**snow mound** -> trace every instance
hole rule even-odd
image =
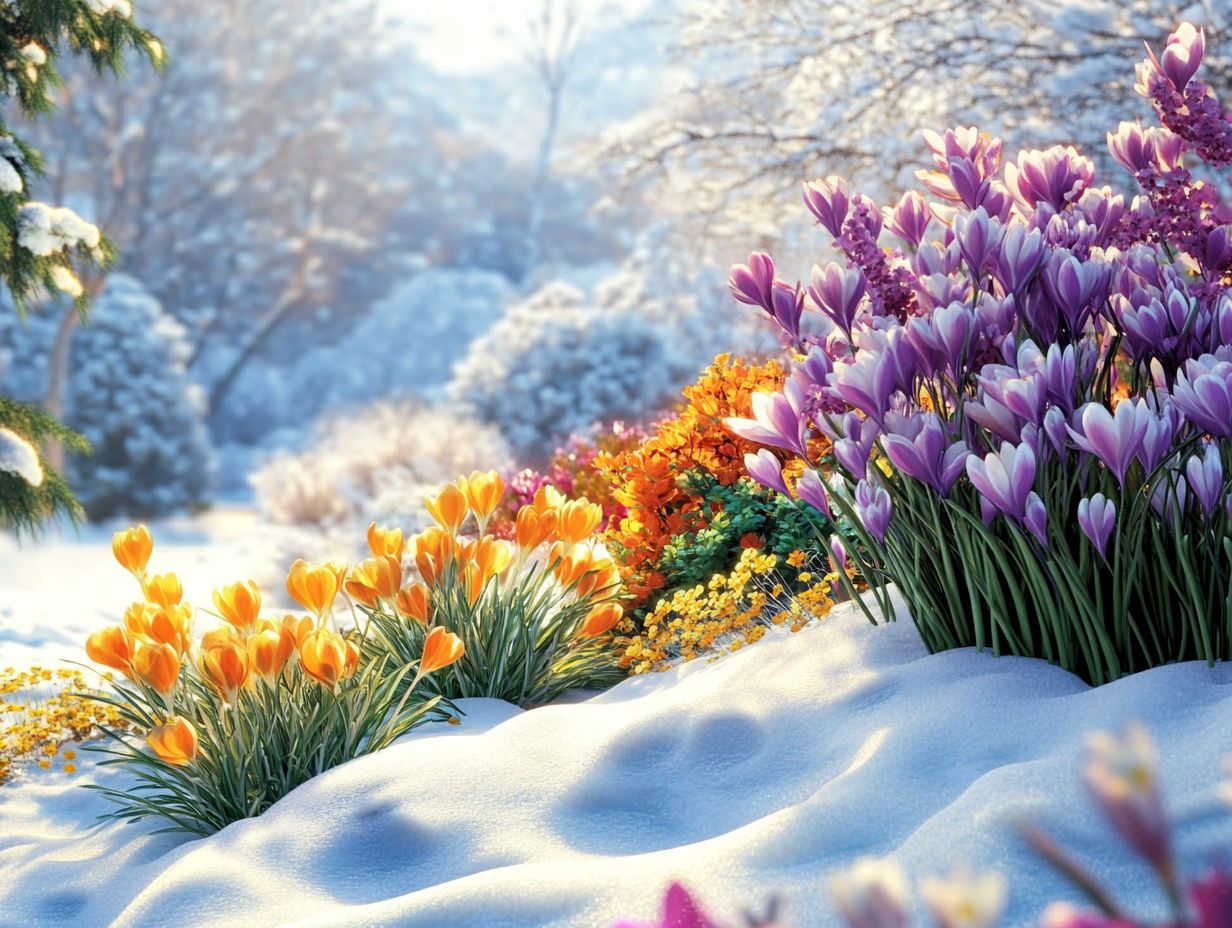
[[[195,842],[116,825],[81,831],[101,805],[88,791],[35,779],[0,793],[0,925],[185,925],[410,926],[428,928],[606,928],[620,916],[652,916],[668,879],[681,878],[719,915],[783,892],[796,928],[839,924],[824,894],[825,878],[861,854],[895,855],[914,880],[967,861],[1011,874],[1007,926],[1034,925],[1046,902],[1073,895],[1024,848],[1011,826],[1020,817],[1045,825],[1139,912],[1162,914],[1162,904],[1141,866],[1116,846],[1083,793],[1079,777],[1085,732],[1144,720],[1160,744],[1166,800],[1178,819],[1181,851],[1190,867],[1205,866],[1215,848],[1232,846],[1232,815],[1214,798],[1232,710],[1232,667],[1185,664],[1156,669],[1096,690],[1046,663],[961,650],[929,657],[909,622],[874,629],[848,606],[795,636],[779,628],[758,644],[710,664],[701,660],[666,673],[634,678],[589,699],[524,712],[491,700],[467,700],[463,725],[425,728],[384,752],[343,766],[303,786],[262,816]],[[85,777],[114,783],[120,774],[92,767]]]

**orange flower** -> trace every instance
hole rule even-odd
[[[430,590],[426,584],[417,583],[399,591],[396,600],[396,607],[401,614],[426,625],[430,621],[432,613]]]
[[[144,634],[139,636],[147,639],[151,642],[170,645],[181,655],[190,650],[192,640],[191,629],[192,609],[188,606],[171,606],[148,609],[145,613],[146,624]]]
[[[535,494],[532,505],[537,514],[542,515],[549,512],[555,512],[566,502],[566,498],[557,490],[553,486],[544,484]]]
[[[304,638],[299,651],[301,665],[305,672],[320,683],[336,692],[339,683],[354,673],[358,663],[358,652],[354,645],[340,634],[328,629],[314,629]]]
[[[578,634],[586,637],[602,635],[614,628],[621,620],[624,614],[623,607],[617,603],[605,603],[595,607],[589,612],[580,629]]]
[[[423,579],[430,586],[434,586],[439,575],[447,563],[456,559],[460,553],[460,548],[455,538],[447,532],[439,528],[431,527],[413,538],[413,543],[415,563]]]
[[[294,634],[288,627],[277,630],[267,629],[247,637],[246,647],[252,672],[267,681],[273,681],[280,674],[295,650],[296,644]]]
[[[299,558],[291,566],[286,580],[287,589],[292,598],[316,614],[317,618],[321,619],[329,613],[340,588],[341,581],[333,564],[313,565]]]
[[[555,531],[558,517],[555,510],[550,510],[540,513],[532,505],[521,507],[516,518],[516,538],[518,546],[525,551],[531,551],[546,541]]]
[[[563,543],[558,542],[552,545],[549,555],[549,564],[555,564],[553,569],[558,582],[564,587],[569,588],[582,579],[585,574],[591,569],[592,561],[590,550],[584,547],[575,547],[568,551]]]
[[[615,592],[621,581],[620,569],[609,558],[603,558],[592,562],[591,569],[581,578],[575,591],[578,600],[587,598],[596,592],[602,592],[609,596]]]
[[[145,597],[148,602],[162,606],[174,606],[180,604],[183,594],[181,582],[175,573],[168,573],[154,576],[145,581],[143,588]]]
[[[505,483],[500,474],[495,471],[485,473],[475,472],[460,482],[470,507],[479,522],[481,533],[485,529],[488,521],[499,505],[505,492]]]
[[[754,532],[749,532],[742,535],[739,541],[739,546],[744,549],[760,550],[764,545],[764,541],[761,536]]]
[[[455,536],[467,518],[469,511],[466,495],[463,490],[453,483],[443,488],[438,495],[425,498],[425,507],[436,522],[451,535]]]
[[[185,718],[177,715],[169,719],[166,723],[151,730],[146,739],[157,757],[170,764],[181,765],[192,762],[196,758],[198,747],[198,736],[192,724]]]
[[[462,556],[476,566],[485,580],[505,572],[512,560],[512,551],[508,542],[487,535],[463,547]]]
[[[112,548],[114,556],[118,563],[140,581],[144,575],[153,547],[152,536],[144,524],[117,532],[113,535]]]
[[[245,640],[240,638],[234,628],[229,625],[224,625],[206,632],[202,637],[200,643],[201,650],[204,651],[219,647],[231,645],[243,646]]]
[[[386,555],[368,559],[355,566],[351,572],[351,578],[345,582],[345,591],[357,601],[370,608],[375,607],[380,599],[391,600],[396,597],[402,580],[402,568],[399,560],[392,556]]]
[[[370,550],[374,557],[391,556],[401,562],[404,550],[404,538],[402,529],[378,527],[376,522],[372,522],[367,531],[367,538]]]
[[[291,614],[286,614],[281,621],[281,628],[289,633],[294,641],[297,648],[301,645],[306,636],[315,628],[315,624],[310,616],[297,617]]]
[[[454,663],[462,657],[464,653],[462,638],[440,626],[435,626],[428,634],[425,640],[416,679]]]
[[[145,682],[164,697],[173,692],[179,677],[181,665],[181,654],[170,644],[139,645],[133,660],[134,670],[137,677]]]
[[[254,580],[234,583],[214,592],[213,599],[215,606],[224,619],[242,632],[248,632],[256,626],[261,606],[262,597],[259,589]]]
[[[247,648],[243,642],[233,640],[224,642],[203,651],[200,658],[200,667],[203,677],[218,690],[228,703],[234,704],[239,692],[250,680],[251,665]]]
[[[95,662],[126,673],[130,672],[134,652],[136,648],[136,642],[130,632],[119,626],[109,626],[90,635],[86,644],[87,655]]]
[[[602,508],[583,498],[566,502],[560,509],[556,533],[556,537],[567,544],[578,544],[590,537],[598,527],[603,517]]]

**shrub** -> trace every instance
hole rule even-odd
[[[580,290],[557,282],[507,310],[505,316],[472,344],[468,355],[457,364],[447,395],[480,419],[500,428],[522,461],[540,465],[561,441],[602,421],[643,419],[668,406],[679,383],[685,378],[690,365],[674,349],[671,329],[634,308],[589,305]]]
[[[616,640],[621,653],[620,663],[633,675],[665,670],[678,660],[690,661],[707,651],[734,651],[761,639],[769,627],[789,621],[793,632],[799,631],[813,619],[826,615],[833,604],[832,594],[837,574],[816,575],[812,569],[822,566],[809,561],[803,551],[792,552],[782,563],[777,556],[750,548],[743,550],[730,574],[717,573],[706,582],[661,598],[644,619],[642,632]],[[791,569],[791,577],[780,572],[784,564]]]
[[[251,477],[262,509],[278,523],[357,528],[372,521],[401,523],[417,529],[425,524],[419,502],[429,492],[458,473],[477,469],[486,463],[508,459],[508,450],[496,429],[469,419],[411,401],[382,401],[359,411],[340,412],[320,422],[310,446],[298,454],[281,453],[270,460]]]
[[[641,608],[656,592],[674,589],[682,582],[661,561],[664,550],[676,540],[705,530],[714,509],[689,481],[698,480],[697,486],[729,487],[745,474],[744,455],[763,449],[759,443],[736,436],[723,424],[726,417],[751,415],[753,394],[782,387],[784,366],[773,360],[756,365],[721,354],[694,384],[684,389],[686,401],[675,415],[658,423],[649,439],[636,449],[600,455],[593,464],[612,483],[614,499],[628,509],[627,515],[609,525],[603,538],[620,564],[630,608]],[[731,549],[732,559],[723,564],[711,561],[713,570],[729,569],[740,552]],[[712,570],[702,566],[699,571],[707,577]]]
[[[113,683],[110,695],[92,697],[112,708],[126,726],[145,739],[144,747],[131,734],[105,727],[113,747],[92,748],[110,756],[100,765],[119,765],[137,781],[121,788],[92,786],[119,807],[103,818],[134,821],[152,817],[166,821],[165,830],[207,835],[234,821],[258,815],[305,780],[346,761],[382,749],[404,733],[443,713],[438,697],[426,698],[414,690],[421,678],[457,659],[461,642],[443,630],[421,641],[415,660],[387,673],[383,662],[360,662],[363,635],[343,635],[331,626],[330,614],[346,568],[295,563],[287,579],[288,592],[314,615],[263,619],[261,591],[253,581],[239,582],[216,591],[212,599],[224,623],[195,641],[191,629],[194,608],[183,601],[181,584],[175,574],[153,575],[146,571],[153,544],[144,526],[117,533],[113,545],[117,560],[138,579],[144,599],[129,606],[122,623],[91,634],[86,647],[90,659],[123,674],[126,681]],[[416,672],[409,684],[404,679],[414,665]]]
[[[603,513],[586,499],[567,500],[551,487],[542,487],[533,502],[518,511],[515,542],[496,539],[486,529],[505,489],[503,479],[493,472],[472,475],[447,486],[425,503],[437,525],[411,538],[409,548],[422,580],[401,589],[402,534],[393,541],[374,527],[369,536],[373,557],[356,567],[346,588],[369,619],[365,648],[371,658],[393,672],[419,654],[425,638],[444,628],[460,637],[467,651],[448,673],[425,680],[425,690],[451,698],[480,696],[503,699],[521,706],[545,703],[569,689],[610,686],[622,678],[609,631],[621,620],[623,611],[615,599],[619,591],[619,572],[593,536]],[[468,538],[459,533],[470,520],[476,533]]]
[[[934,203],[914,191],[883,212],[834,177],[806,185],[805,202],[847,260],[814,269],[808,292],[778,280],[770,257],[758,254],[732,271],[732,293],[770,315],[799,351],[809,352],[781,392],[759,399],[752,418],[728,420],[735,431],[814,463],[806,438],[816,429],[833,440],[840,491],[817,501],[854,521],[861,540],[849,551],[870,583],[882,618],[894,617],[885,584],[897,584],[930,651],[971,645],[1046,658],[1096,684],[1173,660],[1232,658],[1232,307],[1227,293],[1232,267],[1232,230],[1214,187],[1197,179],[1184,162],[1194,154],[1214,169],[1232,164],[1232,128],[1207,86],[1192,78],[1202,58],[1202,33],[1185,25],[1139,69],[1138,91],[1153,101],[1166,129],[1124,123],[1108,137],[1112,153],[1144,191],[1133,203],[1094,183],[1094,165],[1071,147],[1023,152],[1002,167],[1002,142],[966,128],[928,136],[936,169],[918,172]],[[884,224],[909,250],[886,252],[877,243]],[[806,307],[827,320],[829,333],[808,331]],[[762,461],[759,480],[782,483],[770,462]]]
[[[205,420],[206,404],[204,393],[190,378],[186,367],[191,351],[184,328],[132,277],[112,274],[92,313],[90,324],[77,329],[72,336],[66,421],[84,435],[94,448],[91,455],[74,459],[69,477],[90,517],[97,520],[123,514],[150,516],[205,504],[214,474],[213,452]]]

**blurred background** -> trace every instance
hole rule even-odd
[[[257,509],[266,521],[321,531],[379,520],[412,521],[423,493],[464,470],[542,465],[557,446],[600,425],[653,421],[719,351],[752,357],[777,351],[766,325],[725,293],[726,268],[755,249],[772,251],[786,276],[803,276],[828,247],[812,230],[798,193],[803,179],[838,173],[885,204],[924,161],[921,131],[971,124],[1006,137],[1009,158],[1021,147],[1070,141],[1103,158],[1105,132],[1148,111],[1133,91],[1135,63],[1182,18],[1207,28],[1207,78],[1225,99],[1230,92],[1225,43],[1232,0],[1177,4],[1155,0],[913,0],[210,0],[143,0],[133,15],[164,40],[170,64],[163,74],[136,64],[124,78],[102,81],[68,58],[57,115],[21,130],[52,155],[44,196],[103,226],[121,252],[116,268],[85,281],[96,300],[88,326],[66,304],[37,306],[24,323],[0,310],[0,392],[41,404],[92,439],[95,455],[66,462],[71,481],[93,520],[158,516],[224,506]],[[1128,187],[1104,157],[1103,183]]]

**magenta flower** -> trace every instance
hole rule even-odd
[[[1217,359],[1214,355],[1204,355],[1200,358],[1187,361],[1182,371],[1178,373],[1172,395],[1175,403],[1187,420],[1217,438],[1232,439],[1232,362]]]
[[[1232,873],[1220,865],[1204,879],[1192,881],[1189,886],[1190,897],[1197,915],[1197,923],[1194,928],[1224,928],[1232,924]]]
[[[835,175],[804,184],[803,195],[805,204],[825,229],[836,239],[840,236],[848,214],[850,200],[845,180]]]
[[[846,570],[848,561],[846,549],[842,539],[837,535],[831,535],[829,539],[829,544],[836,572],[842,573]]]
[[[778,458],[768,449],[763,448],[758,450],[756,454],[746,453],[744,457],[745,469],[749,476],[760,485],[775,490],[785,496],[790,495],[782,474],[782,465]]]
[[[669,886],[664,899],[662,917],[658,922],[652,923],[630,921],[626,920],[617,923],[613,928],[721,928],[702,912],[700,907],[682,885],[674,882]]]
[[[1080,528],[1095,547],[1101,557],[1106,559],[1107,546],[1116,523],[1116,508],[1113,502],[1099,492],[1091,497],[1080,500],[1078,505],[1077,516]]]
[[[760,307],[768,312],[772,311],[772,292],[775,279],[775,266],[771,257],[767,254],[755,252],[749,255],[747,266],[738,264],[732,267],[728,281],[728,286],[734,297],[739,302]]]

